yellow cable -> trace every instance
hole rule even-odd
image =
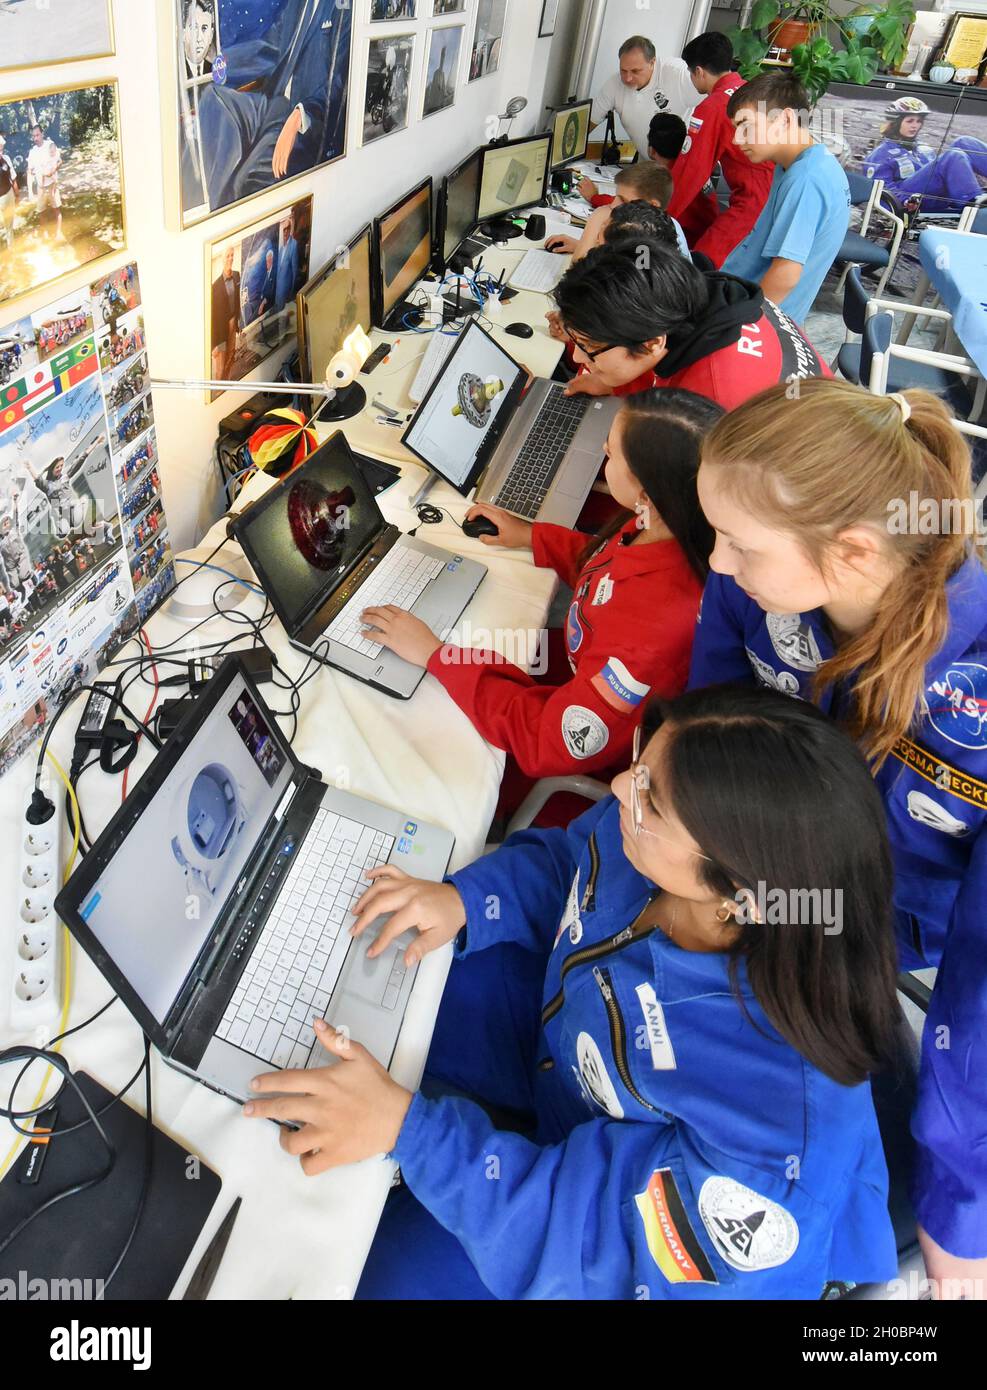
[[[48,749],[47,757],[65,786],[73,809],[75,828],[71,853],[63,877],[63,884],[70,876],[78,853],[81,827],[81,816],[77,796],[65,771],[53,753]],[[67,928],[63,924],[64,943],[63,999],[61,1017],[56,1037],[66,1031],[71,995],[71,938]],[[18,1136],[0,1167],[0,1180],[4,1176],[21,1146],[22,1136]],[[41,1102],[54,1068],[49,1064],[31,1107],[36,1108]],[[59,1041],[52,1050],[59,1051],[61,1046]]]

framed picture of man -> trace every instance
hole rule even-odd
[[[0,71],[40,67],[84,59],[108,57],[115,53],[110,0],[27,0],[0,0]]]
[[[427,51],[422,114],[424,119],[452,106],[454,102],[464,26],[454,25],[430,29]]]
[[[207,247],[206,292],[208,338],[206,346],[206,376],[211,380],[240,381],[296,334],[296,294],[309,278],[312,213],[311,194],[279,212],[269,215]],[[209,399],[216,400],[221,392],[215,392]]]
[[[164,134],[172,165],[167,189],[170,222],[181,229],[345,155],[353,17],[353,0],[164,0],[159,9]]]

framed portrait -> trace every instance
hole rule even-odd
[[[422,115],[423,119],[449,108],[454,104],[457,78],[465,25],[452,25],[430,29],[427,46]]]
[[[370,13],[369,18],[371,23],[382,22],[397,22],[416,19],[419,2],[424,4],[426,0],[370,0]]]
[[[415,41],[414,33],[370,39],[368,48],[362,143],[365,145],[408,127]]]
[[[207,314],[206,377],[211,380],[240,381],[296,334],[296,294],[309,279],[313,199],[310,195],[206,247],[206,302]],[[215,400],[222,393],[215,390],[208,399]]]
[[[508,0],[478,0],[470,63],[469,82],[488,76],[498,71]]]
[[[433,18],[441,18],[457,14],[461,14],[465,12],[466,0],[433,0]]]
[[[0,101],[0,303],[16,298],[124,249],[126,243],[123,180],[120,145],[118,88],[115,80],[17,96]]]
[[[0,5],[0,21],[2,25],[2,46],[0,50],[0,71],[47,66],[83,59],[112,56],[115,50],[110,0],[46,0],[42,5],[36,0],[4,0]]]
[[[353,0],[164,0],[158,8],[162,59],[162,118],[166,150],[171,150],[171,168],[167,188],[169,221],[180,230],[345,155],[353,18]]]
[[[560,0],[543,0],[542,11],[539,28],[539,37],[553,36],[555,33]]]

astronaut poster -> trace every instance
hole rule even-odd
[[[906,213],[909,228],[897,268],[887,289],[910,298],[919,276],[917,236],[922,229],[932,224],[955,227],[963,209],[987,193],[987,99],[955,85],[933,86],[900,82],[877,88],[832,84],[820,101],[816,117],[822,135],[846,168],[880,180]],[[878,218],[870,235],[879,236],[886,227]]]
[[[0,774],[31,743],[73,682],[87,681],[176,582],[167,521],[163,510],[137,266],[131,264],[0,330]]]
[[[167,129],[176,130],[178,151],[178,219],[183,229],[239,202],[345,155],[352,26],[352,0],[173,0],[173,28],[163,51],[174,52],[173,71],[162,84]]]

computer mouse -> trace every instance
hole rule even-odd
[[[548,239],[545,245],[545,249],[550,252],[554,252],[562,249],[565,244],[564,239],[560,237]]]
[[[499,529],[491,519],[483,515],[479,515],[465,521],[462,528],[464,533],[467,537],[476,539],[485,536],[499,536]]]
[[[525,339],[531,338],[534,334],[534,330],[529,324],[522,322],[517,322],[507,326],[505,330],[507,335],[514,336]]]

